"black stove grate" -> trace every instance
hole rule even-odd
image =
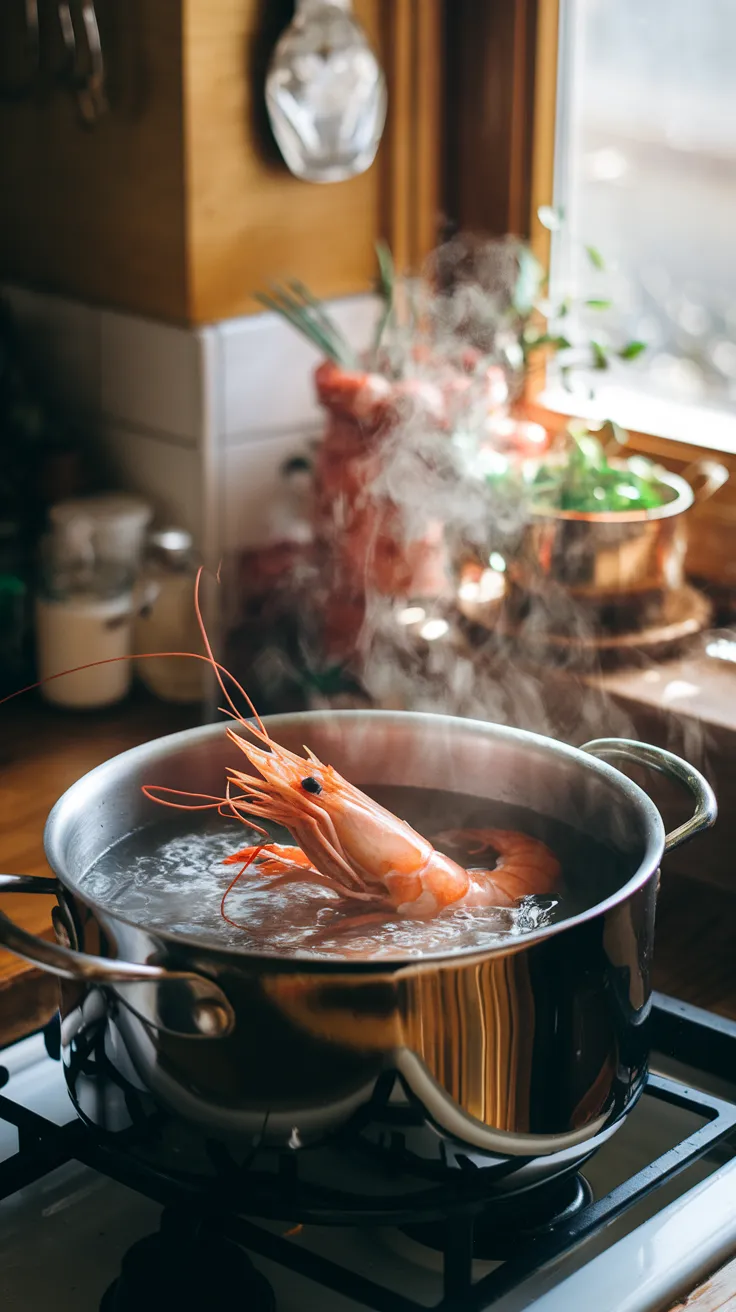
[[[0,1166],[0,1201],[68,1161],[76,1160],[163,1205],[168,1226],[200,1226],[211,1243],[214,1227],[218,1240],[273,1260],[311,1281],[379,1312],[426,1312],[423,1306],[241,1215],[223,1203],[227,1194],[159,1171],[93,1133],[79,1120],[60,1127],[0,1094],[0,1117],[18,1128],[19,1151]],[[602,1198],[594,1199],[571,1186],[566,1203],[545,1222],[520,1230],[522,1238],[497,1269],[473,1283],[474,1231],[478,1221],[480,1196],[476,1187],[464,1195],[454,1187],[443,1231],[444,1290],[434,1312],[450,1312],[462,1305],[463,1312],[482,1312],[534,1272],[602,1228],[736,1132],[736,1105],[668,1077],[652,1074],[644,1095],[696,1114],[704,1123],[672,1148]],[[728,1081],[736,1070],[736,1024],[663,996],[655,994],[653,1010],[653,1050],[710,1076]],[[394,1198],[390,1214],[381,1211],[380,1200],[349,1215],[350,1223],[399,1224],[420,1222],[436,1215],[441,1195],[433,1194],[428,1212],[396,1218]],[[322,1223],[345,1223],[345,1194],[319,1187]],[[305,1195],[293,1167],[279,1179],[280,1190],[295,1189],[287,1213],[298,1220]],[[248,1212],[257,1214],[257,1203],[249,1192]],[[0,1065],[0,1087],[7,1083],[7,1073]]]

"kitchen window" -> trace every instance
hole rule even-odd
[[[736,453],[736,114],[733,59],[736,48],[736,5],[726,0],[559,0],[552,194],[562,223],[551,239],[551,286],[612,307],[587,309],[580,327],[601,340],[643,340],[648,348],[634,364],[616,365],[595,379],[595,403],[589,401],[589,379],[580,379],[571,398],[550,375],[543,400],[553,408],[611,415],[633,430]],[[554,58],[554,51],[538,43],[537,79]],[[539,133],[550,132],[538,115],[536,149],[540,148]]]

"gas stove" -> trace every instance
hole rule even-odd
[[[656,994],[652,1014],[654,1053],[648,1087],[620,1130],[575,1174],[496,1201],[484,1194],[482,1165],[468,1158],[420,1170],[412,1153],[410,1128],[397,1123],[373,1141],[364,1175],[349,1158],[316,1179],[309,1151],[287,1154],[269,1174],[246,1162],[234,1180],[227,1162],[207,1187],[179,1173],[148,1166],[122,1136],[102,1138],[75,1116],[59,1064],[59,1022],[0,1053],[0,1301],[8,1312],[54,1307],[57,1312],[113,1312],[220,1307],[233,1300],[248,1312],[301,1312],[308,1307],[334,1312],[368,1308],[380,1312],[484,1312],[577,1312],[661,1312],[736,1252],[736,1024]],[[379,1173],[384,1189],[371,1193],[364,1182]],[[407,1183],[419,1171],[422,1189]]]

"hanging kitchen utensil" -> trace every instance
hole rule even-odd
[[[42,59],[38,0],[23,0],[24,30],[24,51],[21,59],[14,50],[7,61],[8,66],[22,70],[17,80],[0,86],[0,101],[19,101],[30,98],[36,89],[42,86],[44,75],[53,83],[71,87],[76,95],[81,121],[92,127],[108,108],[105,83],[105,68],[100,34],[94,0],[57,0],[56,15],[63,55],[61,67],[50,68],[48,56]],[[45,40],[43,44],[46,53],[48,44]]]
[[[2,63],[8,67],[21,67],[21,75],[17,81],[11,81],[0,88],[0,102],[11,102],[24,99],[31,95],[37,82],[40,70],[40,42],[38,4],[37,0],[23,0],[24,29],[23,50],[22,58],[17,62],[12,56]]]
[[[93,126],[108,108],[105,85],[105,69],[101,41],[94,0],[74,0],[71,6],[62,1],[59,6],[59,18],[67,49],[71,49],[71,40],[74,44],[74,56],[72,70],[72,85],[76,91],[78,108],[82,122],[88,126]],[[71,17],[72,33],[69,37],[68,22]]]
[[[291,173],[310,182],[338,182],[365,172],[374,160],[383,131],[387,105],[385,77],[363,31],[352,14],[352,0],[297,0],[296,15],[275,47],[266,81],[266,102],[275,138]]]
[[[77,47],[76,38],[69,0],[58,0],[57,9],[58,22],[64,51],[64,69],[63,74],[65,78],[73,75],[76,64]]]

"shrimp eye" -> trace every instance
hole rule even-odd
[[[322,791],[322,785],[315,778],[310,776],[302,780],[301,783],[302,788],[309,793],[319,795]]]

